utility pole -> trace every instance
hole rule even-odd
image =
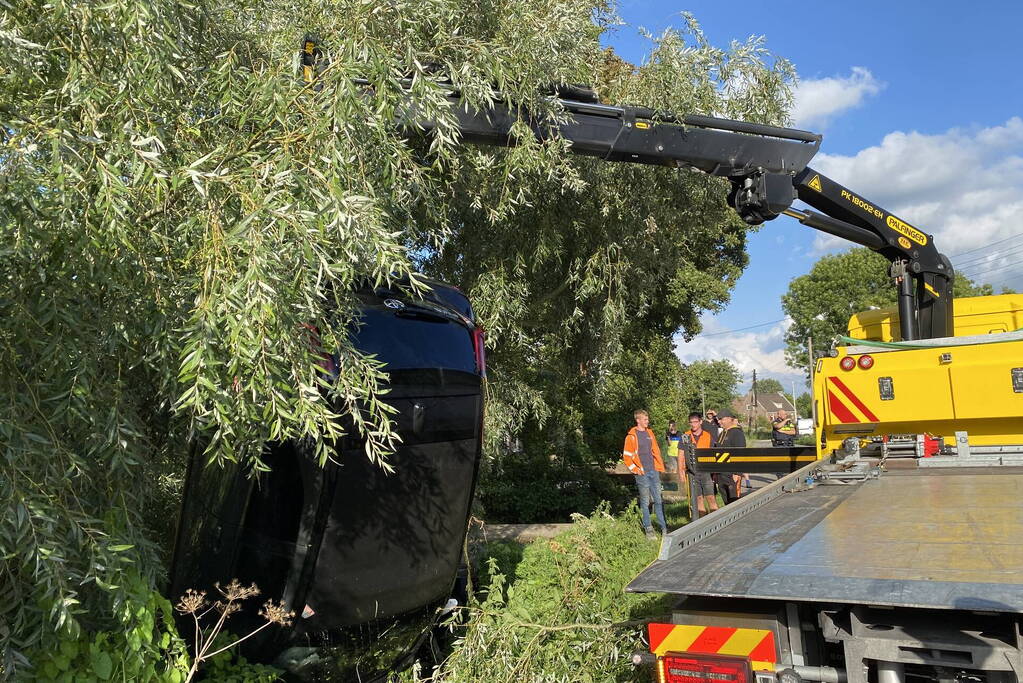
[[[796,401],[795,386],[794,380],[791,381],[791,386],[792,404],[796,422],[798,423],[799,413]]]
[[[813,349],[812,336],[808,336],[807,344],[810,373],[809,371],[811,398],[811,415],[814,420],[814,424],[817,425],[817,404],[816,400],[813,400],[814,376],[815,364]]]
[[[753,427],[755,423],[756,410],[758,405],[757,396],[757,384],[756,371],[754,368],[752,376],[752,383],[751,387],[752,397],[752,409],[749,418],[748,432],[752,435],[753,433]]]

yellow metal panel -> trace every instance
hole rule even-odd
[[[1023,443],[1023,393],[1013,392],[1011,370],[1023,366],[1023,341],[1000,343],[873,352],[874,366],[867,371],[857,367],[850,371],[841,371],[838,358],[819,359],[814,384],[814,395],[825,443],[820,455],[828,455],[850,436],[927,433],[941,437],[950,445],[956,431],[967,431],[971,445],[995,445]],[[879,377],[892,377],[894,400],[880,401],[878,381]],[[838,388],[840,382],[878,419],[870,423],[863,411]],[[837,413],[830,404],[832,396],[840,402]]]
[[[1013,367],[1023,367],[1023,357],[1009,358],[999,363],[959,366],[952,364],[950,371],[957,418],[990,418],[1023,416],[1023,393],[1014,393],[1011,372]]]
[[[682,652],[687,650],[697,638],[702,634],[706,627],[694,625],[676,625],[655,650],[655,654],[663,654],[670,651]]]
[[[850,371],[839,370],[828,386],[829,396],[824,397],[829,403],[837,399],[861,422],[898,422],[928,419],[949,419],[954,416],[951,390],[947,368],[939,366],[937,360],[938,354],[932,352],[931,368],[905,367],[896,357],[903,352],[878,354],[874,356],[875,366],[867,371],[857,367]],[[894,391],[894,400],[881,400],[879,379],[883,377],[891,377]],[[862,408],[835,384],[840,383],[861,403]],[[878,418],[872,420],[870,414]]]
[[[724,643],[718,651],[718,654],[726,655],[745,656],[749,655],[764,639],[772,631],[757,629],[750,629],[740,628]]]
[[[1023,294],[1007,294],[978,297],[956,298],[954,308],[954,336],[968,336],[1012,331],[1023,328]],[[858,313],[851,316],[848,326],[848,336],[857,339],[880,341],[897,341],[901,339],[899,332],[899,318],[897,309],[889,308]]]

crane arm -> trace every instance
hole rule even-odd
[[[785,213],[808,226],[867,247],[884,255],[891,263],[890,275],[899,292],[900,323],[903,340],[953,336],[952,286],[954,273],[949,259],[936,250],[932,237],[807,166],[820,147],[821,135],[801,130],[698,115],[680,116],[643,107],[607,105],[599,102],[591,90],[574,87],[557,90],[550,96],[562,117],[535,116],[495,94],[494,103],[482,111],[468,107],[454,88],[443,84],[462,139],[473,144],[515,146],[515,123],[526,123],[537,140],[567,139],[571,153],[609,161],[691,168],[730,180],[731,189],[726,200],[747,223],[757,225]],[[317,75],[327,58],[313,37],[306,36],[300,55],[305,81],[318,88]],[[438,123],[416,113],[412,105],[398,124],[412,135],[432,132]],[[797,198],[821,212],[791,208]],[[358,81],[370,90],[369,81]]]

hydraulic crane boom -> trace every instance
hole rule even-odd
[[[727,200],[745,222],[756,225],[785,213],[806,225],[875,250],[891,261],[890,275],[897,287],[902,340],[953,336],[952,267],[950,261],[935,248],[932,237],[807,166],[820,147],[821,136],[807,131],[705,116],[679,116],[642,107],[605,105],[589,89],[565,88],[552,95],[555,105],[567,114],[563,121],[531,117],[496,94],[494,105],[485,110],[468,109],[452,87],[447,96],[463,139],[471,143],[509,146],[517,144],[512,125],[523,120],[539,140],[562,138],[571,143],[570,152],[610,161],[692,168],[728,179],[732,185]],[[304,77],[313,85],[326,57],[314,38],[305,37],[301,54]],[[437,123],[408,113],[400,125],[411,135],[432,132]],[[790,207],[797,198],[823,213]]]

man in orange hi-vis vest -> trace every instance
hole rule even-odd
[[[665,471],[658,444],[653,431],[649,429],[649,416],[645,410],[635,410],[634,415],[636,425],[627,434],[623,449],[623,459],[626,466],[635,476],[644,531],[649,539],[656,539],[651,523],[649,507],[651,502],[662,533],[667,534],[661,495],[661,485],[659,473]]]

